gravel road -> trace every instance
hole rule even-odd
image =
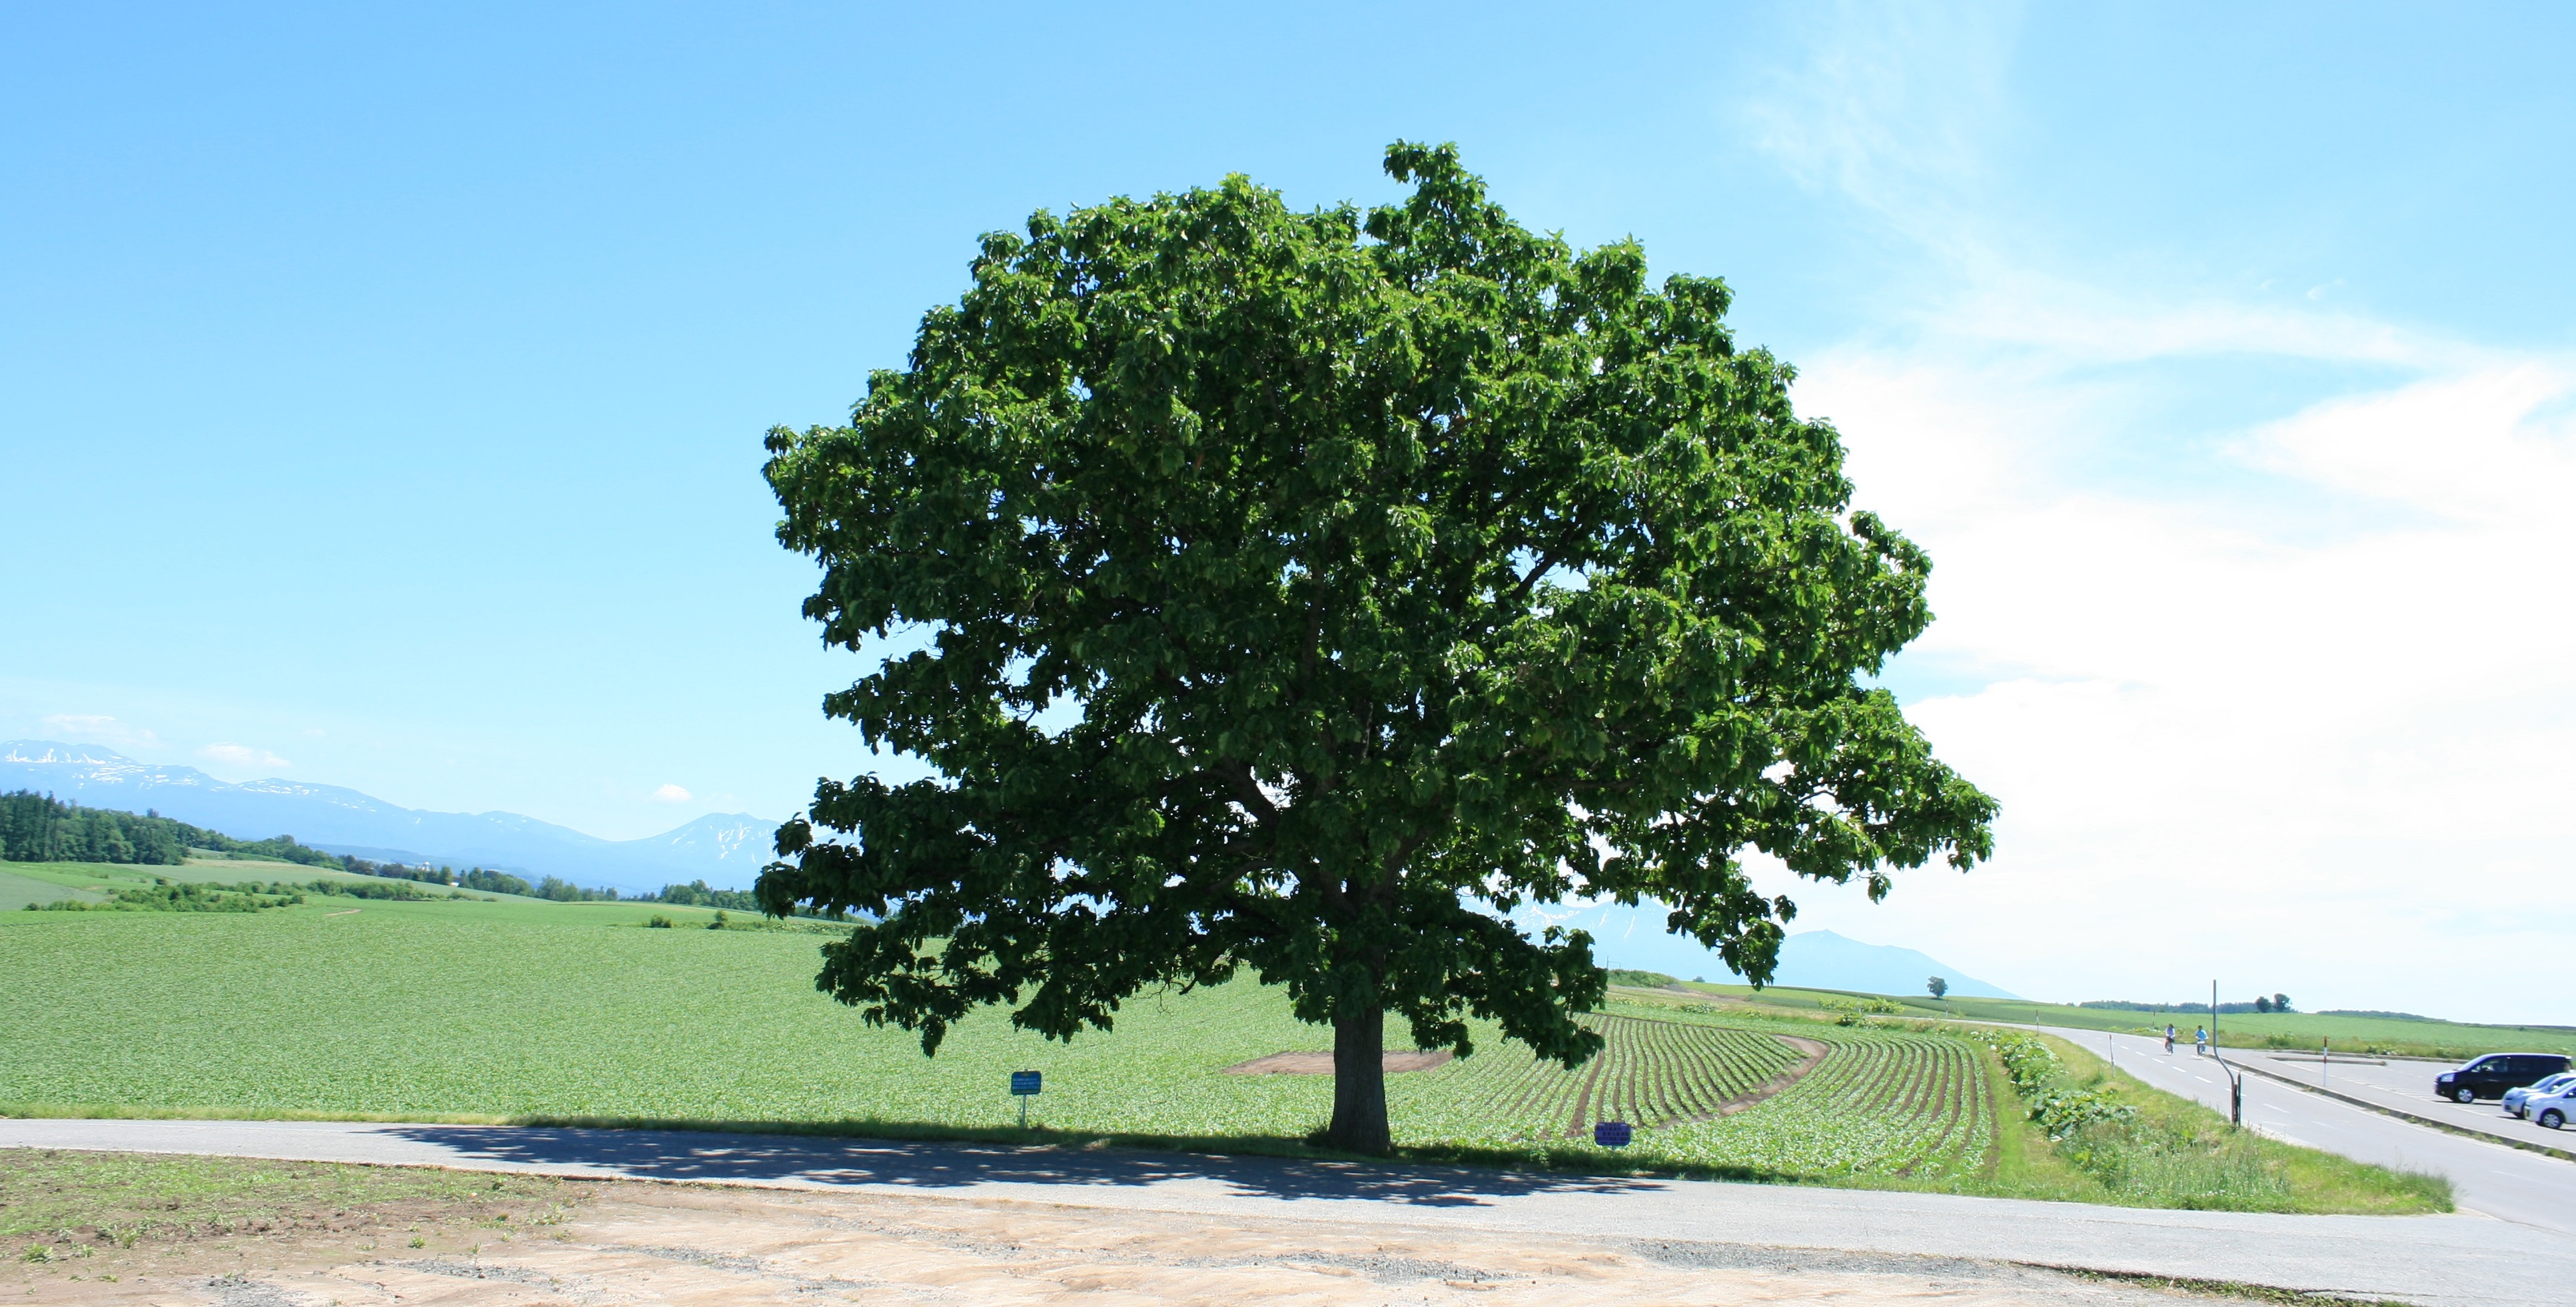
[[[2551,1229],[2481,1216],[2328,1217],[2165,1211],[1902,1193],[1202,1156],[686,1133],[327,1122],[0,1120],[0,1146],[216,1154],[1009,1200],[1101,1210],[1394,1224],[1957,1258],[2252,1283],[2441,1304],[2563,1303],[2576,1276],[2576,1239]]]

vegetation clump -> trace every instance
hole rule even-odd
[[[1824,999],[1822,1005],[1827,1010],[1837,1013],[1836,1025],[1874,1027],[1881,1024],[1876,1018],[1901,1014],[1906,1010],[1904,1005],[1892,999],[1877,996],[1845,997],[1837,996]]]
[[[253,912],[305,902],[305,895],[287,886],[255,882],[233,885],[202,883],[177,883],[158,877],[150,888],[114,888],[106,902],[93,904],[73,898],[42,905],[26,903],[26,911],[151,911],[174,912]]]
[[[255,912],[305,903],[310,895],[385,901],[435,901],[453,899],[460,895],[429,893],[409,883],[376,884],[364,881],[318,879],[303,883],[251,881],[234,884],[174,881],[158,876],[150,887],[114,887],[105,902],[91,903],[72,898],[44,904],[27,903],[24,910],[69,912],[130,911],[197,912]]]
[[[2017,1092],[2030,1104],[2029,1117],[2039,1124],[2052,1142],[2063,1142],[2087,1127],[2108,1124],[2125,1124],[2135,1120],[2135,1108],[2121,1102],[2109,1088],[2100,1084],[2077,1084],[2066,1075],[2062,1062],[2044,1042],[2026,1035],[2012,1034],[1994,1038],[1993,1043]]]
[[[737,912],[759,912],[761,908],[754,891],[713,889],[702,878],[689,883],[666,885],[657,895],[647,896],[652,900],[677,906],[693,906],[710,907]]]

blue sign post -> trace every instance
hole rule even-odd
[[[1626,1122],[1598,1122],[1594,1132],[1596,1145],[1611,1148],[1624,1148],[1632,1142],[1632,1127]]]
[[[1020,1116],[1020,1125],[1024,1130],[1027,1125],[1027,1112],[1028,1098],[1042,1093],[1042,1073],[1037,1071],[1014,1071],[1011,1076],[1010,1093],[1019,1099],[1021,1111]]]

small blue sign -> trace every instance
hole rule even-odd
[[[1603,1147],[1623,1148],[1631,1144],[1632,1134],[1631,1126],[1624,1122],[1601,1122],[1596,1124],[1594,1135],[1596,1144]]]
[[[1042,1073],[1037,1071],[1016,1071],[1011,1074],[1011,1094],[1018,1096],[1031,1096],[1040,1094]]]

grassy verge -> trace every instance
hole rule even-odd
[[[2086,1050],[2053,1036],[2017,1037],[2047,1051],[2014,1079],[2017,1096],[2053,1153],[2106,1201],[2153,1207],[2309,1213],[2411,1214],[2454,1210],[2449,1181],[2437,1176],[2391,1170],[2231,1128],[2220,1114],[2113,1070]]]

